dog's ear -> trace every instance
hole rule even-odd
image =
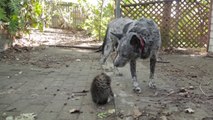
[[[109,32],[120,40],[123,36],[123,34],[118,34],[111,32]]]
[[[136,34],[132,35],[132,36],[130,40],[130,44],[135,47],[139,47],[140,45],[140,39],[138,35]]]

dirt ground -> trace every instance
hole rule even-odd
[[[134,99],[137,104],[139,108],[133,115],[134,119],[147,120],[153,120],[157,119],[162,120],[213,120],[213,58],[206,57],[202,55],[198,55],[190,54],[186,55],[180,54],[166,54],[164,53],[159,55],[165,63],[158,63],[156,69],[156,76],[162,80],[156,80],[157,85],[159,85],[157,90],[152,90],[146,87],[142,89],[143,93],[138,95],[136,95],[132,92],[128,94],[134,94],[135,98]],[[0,54],[0,61],[9,64],[19,64],[26,65],[26,64],[43,68],[47,69],[52,68],[56,69],[61,67],[67,66],[78,58],[82,60],[87,58],[83,57],[88,53],[80,52],[77,56],[64,55],[55,51],[54,55],[53,52],[43,52],[48,51],[49,47],[44,46],[36,47],[22,47],[16,46]],[[95,53],[94,51],[90,51],[95,55],[88,58],[98,62],[101,53]],[[149,68],[149,60],[139,60],[137,64],[143,64],[147,68]],[[126,112],[125,114],[121,112],[118,116],[119,119],[127,119],[129,115]],[[141,101],[150,101],[146,104],[140,104],[141,100],[138,99],[145,98]],[[63,50],[70,49],[71,48],[67,48]],[[79,51],[85,51],[80,49],[79,49]],[[140,71],[138,68],[138,75]],[[141,83],[145,83],[142,80]],[[114,87],[118,85],[113,85]]]

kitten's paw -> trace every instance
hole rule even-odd
[[[149,87],[153,89],[156,89],[156,84],[154,82],[150,81],[149,83]]]

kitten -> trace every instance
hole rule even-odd
[[[91,89],[90,89],[93,102],[99,105],[101,105],[105,104],[110,101],[110,100],[114,98],[113,93],[111,87],[111,78],[107,75],[104,73],[102,73],[98,75],[93,79],[91,86]]]

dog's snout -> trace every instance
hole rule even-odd
[[[114,61],[114,66],[117,67],[119,67],[119,64],[115,62]]]

